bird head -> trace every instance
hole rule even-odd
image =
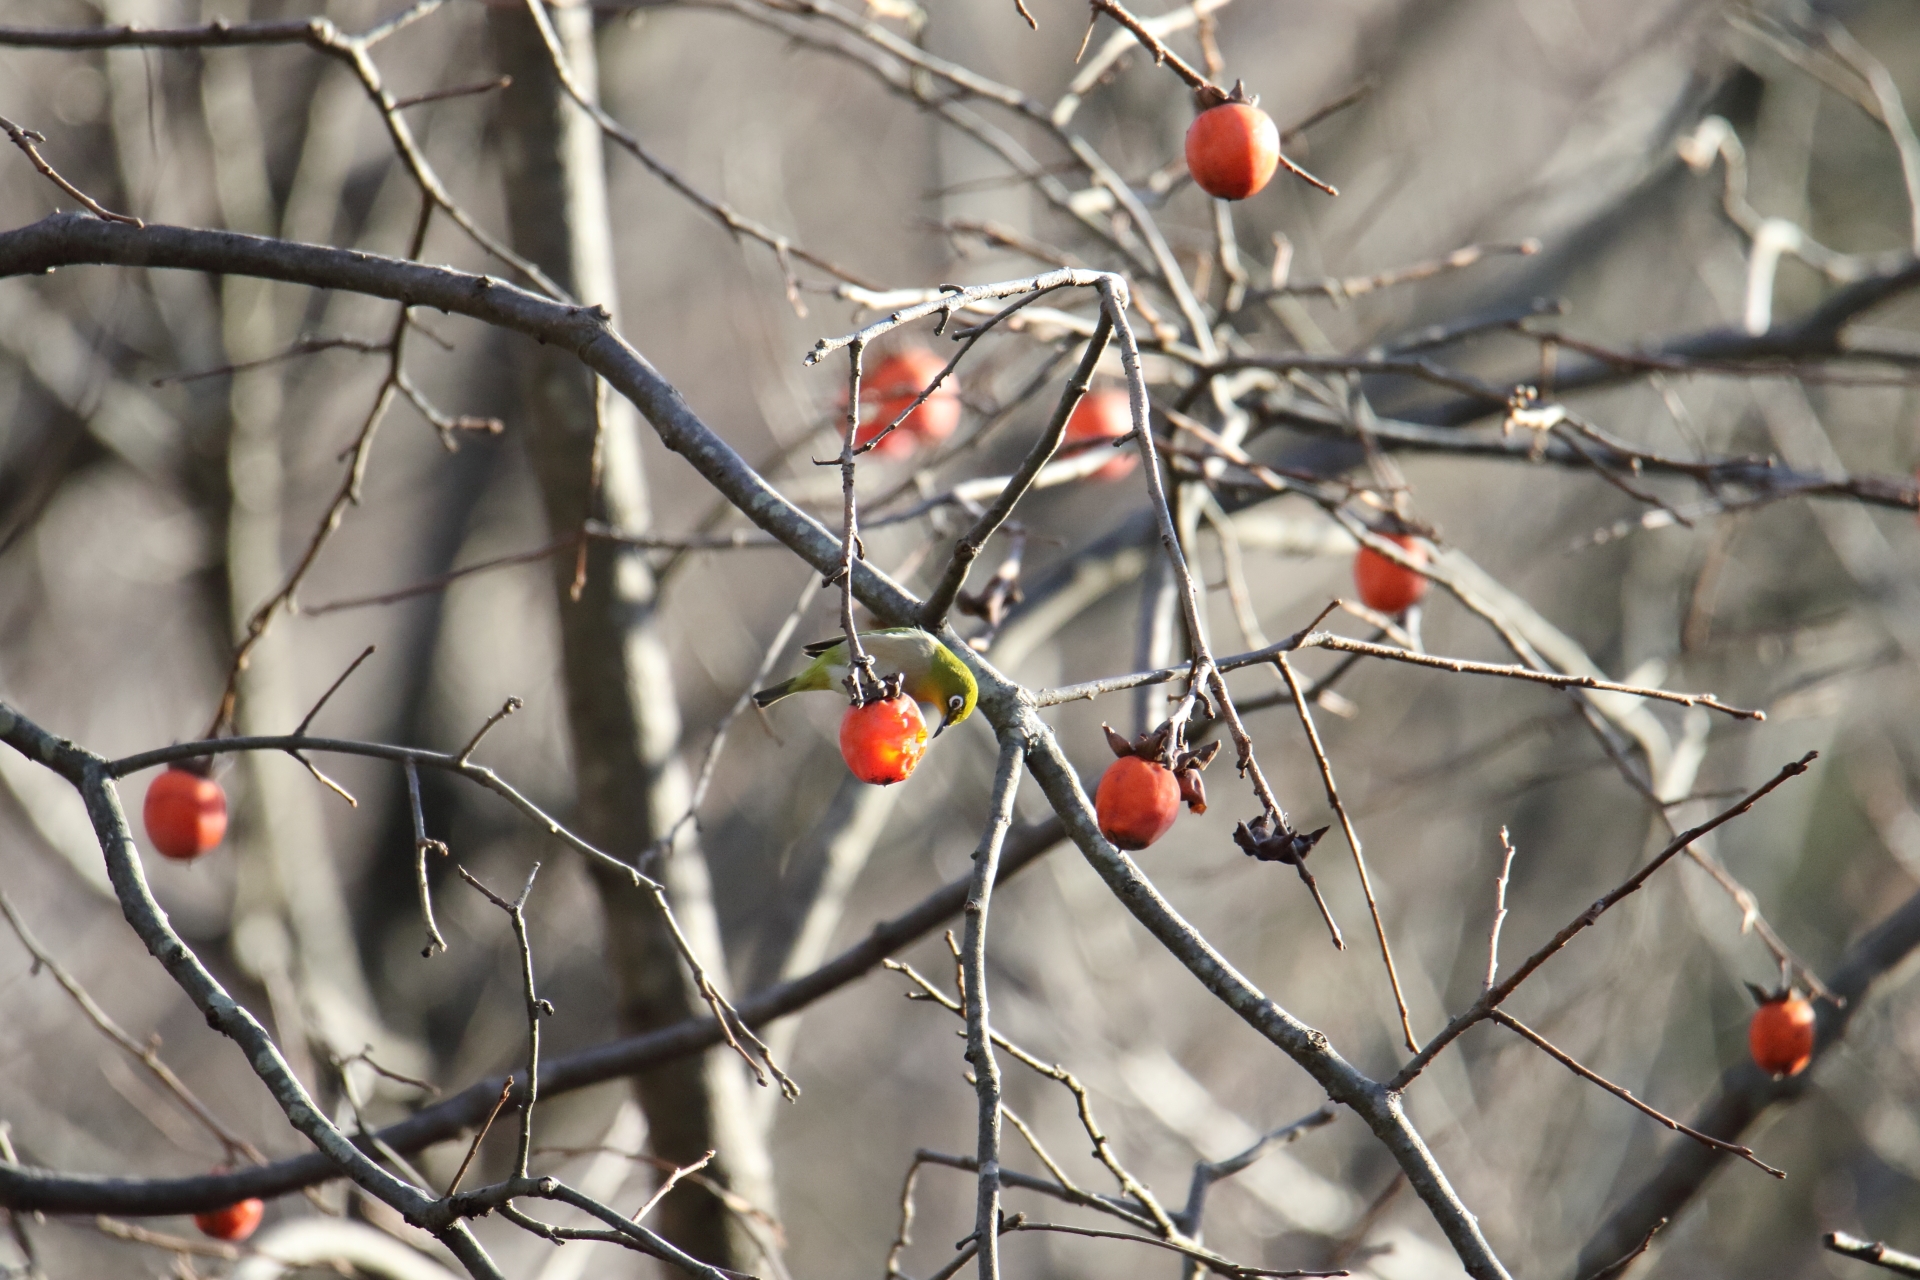
[[[946,727],[964,720],[974,711],[978,694],[977,684],[972,673],[946,646],[936,643],[931,658],[926,689],[932,696],[919,699],[934,704],[941,720],[933,735],[937,737]]]

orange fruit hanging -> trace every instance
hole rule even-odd
[[[156,850],[167,858],[189,862],[212,849],[223,839],[228,823],[227,801],[220,784],[192,767],[174,763],[150,783],[143,805],[143,824]]]

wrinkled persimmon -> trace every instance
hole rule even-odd
[[[158,852],[170,859],[186,861],[199,857],[220,843],[228,824],[227,800],[219,783],[192,768],[174,764],[162,772],[149,786],[143,805],[143,822],[149,838]]]
[[[1100,832],[1119,849],[1133,851],[1145,849],[1166,834],[1176,820],[1182,798],[1181,785],[1173,772],[1161,764],[1134,756],[1119,758],[1104,772],[1096,792],[1095,807]]]
[[[861,390],[863,417],[854,443],[864,446],[905,412],[947,364],[927,348],[912,347],[888,357],[864,373]],[[951,375],[874,448],[874,452],[899,458],[912,453],[918,445],[936,443],[949,437],[958,426],[962,409],[955,378]]]
[[[1084,395],[1069,417],[1064,431],[1064,444],[1090,449],[1104,447],[1113,455],[1111,460],[1093,472],[1089,478],[1098,481],[1113,481],[1127,476],[1139,462],[1135,450],[1111,446],[1111,441],[1128,435],[1133,429],[1130,400],[1127,392],[1109,389],[1090,391]]]
[[[194,1221],[199,1230],[211,1238],[235,1243],[247,1240],[260,1225],[264,1212],[264,1202],[258,1198],[250,1198],[228,1206],[194,1215]]]
[[[912,774],[926,750],[929,736],[923,715],[914,699],[904,695],[847,708],[838,736],[843,757],[851,772],[862,782],[885,786],[902,781]]]
[[[1354,580],[1362,602],[1378,612],[1393,615],[1401,613],[1424,597],[1428,584],[1425,576],[1394,562],[1367,546],[1361,546],[1353,563]],[[1426,550],[1413,536],[1404,534],[1385,534],[1385,539],[1399,547],[1413,562],[1425,564]]]
[[[1231,200],[1246,199],[1267,186],[1278,166],[1281,153],[1279,131],[1269,115],[1250,103],[1229,101],[1205,110],[1195,118],[1185,138],[1185,154],[1189,172],[1198,186],[1214,197]]]

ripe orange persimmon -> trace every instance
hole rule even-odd
[[[871,407],[873,416],[863,418],[854,443],[864,446],[905,411],[947,364],[928,349],[915,347],[903,350],[882,361],[864,375],[861,391],[863,409]],[[931,395],[875,447],[875,452],[890,456],[907,456],[921,443],[936,443],[950,436],[960,423],[961,407],[955,377],[949,376]]]
[[[1180,784],[1174,773],[1163,765],[1135,756],[1119,757],[1105,772],[1097,788],[1095,806],[1100,832],[1118,848],[1130,851],[1145,849],[1164,835],[1177,818],[1182,797]]]
[[[1354,580],[1363,604],[1381,613],[1399,614],[1420,600],[1427,590],[1427,579],[1422,575],[1393,562],[1369,547],[1361,546],[1353,565]],[[1385,534],[1385,539],[1400,547],[1414,562],[1425,564],[1425,548],[1409,534]]]
[[[1230,200],[1246,199],[1266,186],[1279,165],[1280,137],[1272,118],[1251,103],[1230,101],[1203,111],[1194,120],[1185,138],[1185,152],[1188,168],[1196,184],[1211,195]]]
[[[264,1212],[263,1200],[256,1198],[250,1198],[223,1208],[194,1215],[195,1225],[207,1236],[223,1241],[238,1242],[248,1239],[260,1225]]]
[[[839,737],[842,754],[851,772],[863,782],[885,786],[910,777],[925,752],[929,738],[923,715],[914,699],[901,695],[893,698],[873,701],[861,706],[850,706],[843,717]]]
[[[186,861],[199,857],[217,845],[223,837],[228,823],[227,802],[220,784],[193,769],[177,764],[170,766],[149,784],[143,806],[143,821],[149,838],[158,852],[167,858]]]
[[[1129,396],[1124,390],[1093,390],[1084,395],[1069,417],[1064,431],[1064,444],[1091,448],[1105,447],[1113,456],[1112,460],[1092,473],[1090,478],[1099,481],[1117,480],[1129,474],[1139,462],[1137,453],[1125,447],[1115,448],[1106,442],[1128,435],[1133,429]]]
[[[1806,999],[1794,993],[1777,993],[1761,1003],[1752,1016],[1748,1033],[1750,1051],[1756,1064],[1773,1076],[1792,1076],[1805,1069],[1812,1058],[1815,1040],[1815,1010]]]

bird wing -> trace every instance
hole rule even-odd
[[[802,652],[808,657],[816,657],[844,643],[846,636],[842,633],[832,637],[812,642],[803,646]],[[888,636],[912,633],[917,628],[886,628],[859,633],[863,636]]]

